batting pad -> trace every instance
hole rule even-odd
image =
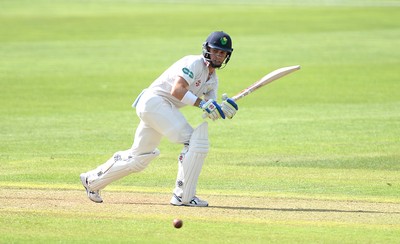
[[[183,170],[182,201],[184,204],[190,202],[195,195],[196,191],[197,182],[204,162],[209,150],[208,131],[208,122],[204,122],[194,130],[189,143],[189,149],[187,153],[186,153],[182,162],[182,167],[178,170]],[[181,175],[179,171],[178,177]]]
[[[157,157],[161,152],[156,148],[153,152],[146,154],[138,155],[140,156],[131,155],[129,150],[115,153],[113,157],[109,159],[106,163],[100,166],[90,174],[88,181],[89,188],[93,191],[101,190],[109,184],[117,180],[130,174],[135,172],[139,172],[145,169],[152,160]]]

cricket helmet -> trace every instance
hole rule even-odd
[[[212,61],[210,55],[209,48],[212,48],[220,50],[225,51],[227,52],[227,56],[224,62],[225,66],[229,61],[232,53],[233,52],[232,43],[231,37],[226,33],[222,31],[217,31],[212,33],[211,33],[203,44],[203,55],[205,59],[206,60],[210,63],[212,67],[217,68],[219,68],[223,65],[215,65]]]

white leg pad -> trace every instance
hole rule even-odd
[[[153,159],[157,157],[161,152],[157,149],[150,153],[137,156],[131,154],[130,150],[118,152],[104,164],[100,166],[93,171],[89,172],[88,183],[90,190],[94,191],[101,190],[109,184],[130,174],[135,172],[139,172],[145,169]]]
[[[204,122],[194,130],[190,140],[188,149],[187,151],[187,147],[184,148],[181,154],[182,159],[179,164],[177,183],[176,187],[174,191],[175,194],[182,197],[182,202],[185,204],[189,203],[195,195],[196,193],[197,182],[204,162],[209,150],[208,131],[208,122]]]

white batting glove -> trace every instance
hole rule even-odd
[[[238,105],[236,104],[234,100],[228,97],[227,94],[223,94],[222,97],[222,101],[223,99],[221,106],[222,110],[227,118],[232,119],[233,117],[236,113],[238,109]]]
[[[225,119],[225,115],[220,106],[217,102],[212,99],[211,99],[207,101],[202,101],[200,102],[199,106],[205,113],[206,111],[207,116],[214,121],[220,118]]]

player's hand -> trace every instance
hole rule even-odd
[[[210,100],[201,102],[199,107],[205,112],[206,112],[207,116],[214,121],[220,118],[225,119],[225,115],[220,106],[215,100],[211,99]]]
[[[238,109],[238,106],[235,101],[227,96],[227,94],[223,94],[222,97],[222,101],[223,99],[221,106],[222,110],[227,118],[232,119],[233,117],[236,113]]]

